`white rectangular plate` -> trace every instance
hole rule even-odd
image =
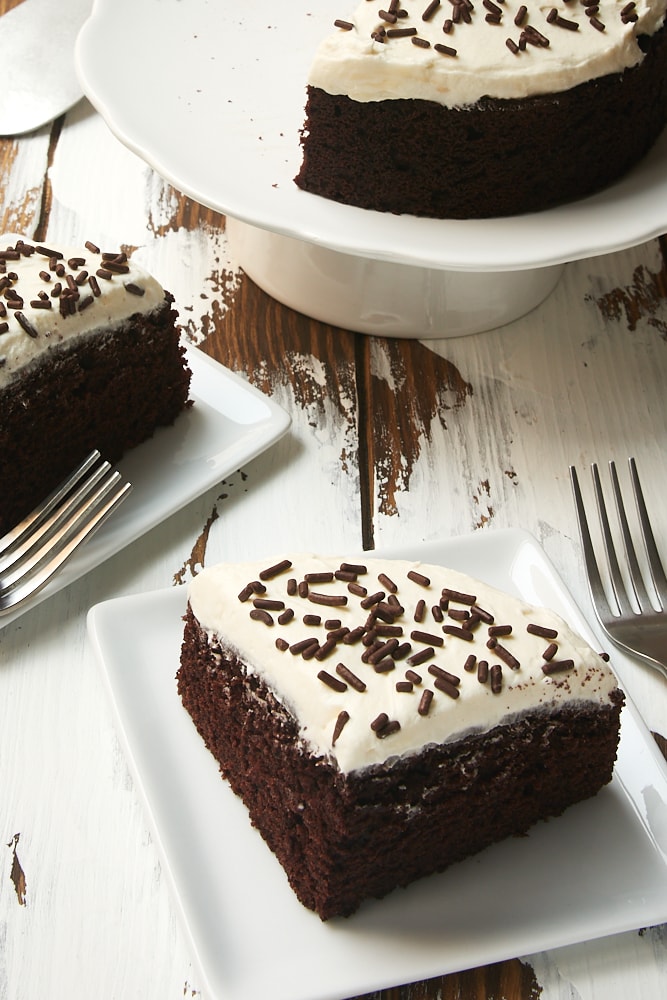
[[[227,786],[182,706],[175,686],[187,590],[182,587],[98,604],[88,615],[89,633],[109,687],[121,735],[199,965],[204,985],[218,1000],[333,1000],[652,924],[667,921],[667,770],[654,742],[630,705],[624,709],[620,750],[614,780],[596,798],[576,806],[557,819],[538,824],[526,837],[509,839],[460,864],[364,906],[354,917],[323,922],[297,902],[279,865],[250,823],[244,807]],[[391,558],[416,558],[457,568],[530,601],[552,607],[597,648],[601,648],[541,549],[525,531],[484,533],[440,543],[422,544],[382,553]]]
[[[192,372],[190,396],[195,404],[179,416],[171,427],[158,429],[150,439],[126,454],[115,466],[134,487],[119,509],[67,563],[44,589],[12,612],[0,616],[0,628],[81,577],[275,443],[290,427],[290,419],[286,412],[262,393],[198,349],[189,348],[186,359]]]

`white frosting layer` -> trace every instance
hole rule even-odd
[[[57,261],[46,252],[21,253],[17,260],[4,252],[15,247],[21,242],[33,248],[40,245],[13,234],[0,235],[0,389],[55,348],[74,342],[79,338],[103,331],[137,313],[148,314],[164,301],[165,293],[160,284],[143,269],[121,255],[114,263],[84,247],[47,246],[40,249],[58,253]],[[74,310],[63,315],[60,306],[61,298],[73,298]],[[76,284],[76,293],[68,291],[68,275]],[[91,286],[90,276],[96,279],[99,292]],[[111,267],[117,268],[107,278],[103,274]],[[23,303],[17,308],[14,296],[18,296]],[[56,295],[59,284],[63,290],[60,297]],[[22,316],[29,330],[18,321]],[[48,303],[48,309],[34,303]],[[128,291],[128,285],[136,292]]]
[[[607,703],[616,682],[606,663],[553,612],[532,607],[453,570],[409,562],[366,560],[367,573],[357,578],[370,594],[391,592],[378,578],[383,572],[397,585],[396,598],[405,611],[394,622],[403,629],[397,641],[410,643],[410,654],[394,661],[392,669],[379,672],[361,658],[368,648],[360,641],[352,645],[340,640],[327,656],[320,659],[277,648],[276,639],[292,644],[313,636],[323,645],[327,636],[327,621],[338,620],[351,630],[367,621],[369,611],[360,606],[361,598],[349,592],[346,581],[310,582],[310,597],[289,596],[288,579],[303,580],[307,574],[336,571],[342,560],[305,555],[292,557],[292,567],[265,581],[266,593],[239,598],[249,582],[256,580],[271,563],[223,564],[203,570],[190,584],[189,599],[193,612],[214,646],[219,636],[224,646],[235,648],[250,672],[258,674],[298,721],[301,735],[312,750],[334,760],[344,773],[418,751],[426,745],[449,742],[471,731],[486,731],[521,712],[575,702]],[[517,670],[506,664],[497,649],[488,648],[488,624],[482,621],[474,628],[472,641],[443,633],[443,625],[459,625],[448,611],[469,610],[466,604],[452,600],[442,624],[432,614],[444,587],[475,596],[477,605],[493,615],[495,625],[512,625],[512,633],[496,640],[520,662]],[[572,659],[574,666],[547,675],[543,653],[552,640],[525,631],[530,622],[557,630],[557,651],[551,663]],[[469,654],[502,668],[502,687],[498,694],[478,679],[477,672],[463,669]],[[295,613],[289,624],[278,623],[281,610],[269,610],[273,625],[250,618],[257,597],[281,602]],[[362,693],[348,683],[344,691],[335,691],[317,675],[322,669],[340,682],[337,665],[342,663],[366,684]],[[436,665],[459,677],[457,698],[438,689],[428,666]],[[370,724],[382,713],[401,728],[381,738]],[[313,593],[346,597],[345,605],[321,605],[312,599]],[[422,678],[409,691],[396,690],[411,668]],[[418,710],[425,688],[434,693],[428,714],[422,716]],[[411,665],[408,657],[432,647],[434,652],[423,664]],[[416,630],[439,636],[443,646],[410,635]],[[419,599],[426,601],[426,613],[421,624],[413,620]],[[409,579],[406,574],[413,569],[430,580],[428,587]],[[350,717],[334,743],[335,727],[341,711]],[[304,615],[321,615],[321,625],[304,625]]]
[[[400,7],[407,15],[390,24],[379,13],[391,5],[373,0],[362,0],[351,18],[341,9],[340,18],[353,24],[352,30],[337,29],[320,44],[309,72],[308,83],[331,94],[343,94],[361,102],[401,99],[426,99],[450,107],[470,105],[484,96],[513,99],[566,90],[588,80],[620,72],[639,63],[643,56],[636,39],[641,35],[652,35],[663,24],[667,0],[636,0],[633,21],[621,16],[628,0],[599,0],[596,17],[605,30],[595,29],[580,0],[554,3],[526,2],[527,14],[520,27],[514,23],[521,4],[515,0],[490,5],[500,11],[500,23],[489,23],[486,18],[492,13],[482,0],[474,0],[469,20],[455,24],[447,34],[442,30],[446,20],[452,20],[456,9],[450,0],[443,0],[428,22],[422,16],[430,0],[401,0]],[[548,47],[527,43],[524,49],[515,53],[507,47],[508,38],[518,45],[524,28],[534,28],[549,41]],[[430,43],[420,48],[411,37],[386,37],[383,42],[372,39],[379,27],[388,30],[416,28],[418,38]],[[552,9],[569,24],[579,25],[576,31],[546,20]],[[455,56],[437,52],[435,45],[445,45],[456,50]]]

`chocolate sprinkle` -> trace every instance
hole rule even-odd
[[[419,715],[424,716],[428,715],[432,701],[434,696],[432,691],[426,688],[423,692],[419,703],[418,710]]]
[[[306,573],[304,576],[304,580],[308,583],[316,583],[318,584],[331,582],[334,578],[333,572],[326,571],[328,572],[318,572]]]
[[[342,663],[338,663],[335,669],[337,674],[346,681],[348,685],[360,693],[366,690],[366,683],[358,677]]]
[[[504,636],[512,634],[512,625],[493,625],[488,628],[488,636]]]
[[[430,646],[409,657],[407,661],[412,666],[420,665],[430,659],[435,655],[435,651],[433,647]]]
[[[434,686],[439,690],[446,694],[453,699],[458,699],[460,695],[460,692],[457,686],[453,685],[450,681],[443,677],[437,676],[434,681]]]
[[[494,618],[490,611],[486,611],[484,608],[480,608],[479,604],[473,604],[471,609],[472,614],[476,615],[481,618],[485,625],[493,625]]]
[[[476,596],[474,595],[465,594],[465,593],[447,588],[443,588],[442,592],[442,596],[444,599],[467,605],[474,605],[476,602]]]
[[[431,664],[428,668],[428,672],[435,677],[445,680],[452,686],[456,686],[460,685],[460,678],[441,667],[436,664]]]
[[[343,643],[350,645],[355,643],[361,640],[365,631],[362,625],[357,627],[348,632],[346,636],[343,639]]]
[[[88,308],[92,305],[94,301],[94,297],[92,295],[88,295],[78,301],[78,311],[81,312]]]
[[[347,604],[347,595],[342,595],[324,594],[313,592],[308,593],[308,598],[311,602],[319,605],[332,606],[343,606]]]
[[[335,725],[332,740],[332,746],[335,746],[336,742],[350,718],[349,714],[345,711],[341,711],[338,716]]]
[[[412,640],[421,642],[435,646],[441,646],[445,643],[443,637],[429,633],[416,630],[410,633],[410,637]]]
[[[507,648],[498,643],[494,637],[491,637],[487,642],[487,647],[493,650],[495,655],[514,670],[520,669],[520,663]]]
[[[344,582],[356,582],[356,574],[349,571],[341,570],[340,569],[335,571],[334,576],[335,579]]]
[[[284,602],[281,600],[262,598],[254,598],[253,603],[253,607],[268,610],[284,610],[285,606]]]
[[[411,37],[417,35],[417,29],[413,27],[409,28],[396,28],[388,29],[386,33],[387,37],[390,38]]]
[[[337,646],[337,639],[333,638],[328,638],[320,647],[315,654],[315,658],[321,661],[330,655]]]
[[[381,660],[373,663],[373,667],[376,673],[386,673],[392,671],[396,668],[396,663],[392,657],[386,657]]]
[[[378,738],[383,739],[391,735],[396,732],[400,731],[401,726],[399,720],[393,720],[388,722],[385,726],[375,731]]]
[[[380,603],[385,599],[385,592],[377,592],[363,598],[361,602],[361,609],[367,610]]]
[[[494,694],[499,694],[502,690],[502,667],[498,664],[493,664],[490,669],[490,675],[491,689]]]
[[[542,670],[546,676],[556,673],[565,672],[571,670],[574,666],[574,661],[571,659],[565,659],[563,660],[552,660],[547,662],[542,665]]]
[[[268,626],[274,626],[274,621],[271,615],[265,610],[256,608],[250,611],[250,618],[261,622]]]
[[[39,335],[36,329],[28,319],[21,311],[17,311],[14,315],[19,324],[22,328],[31,338],[36,339]]]
[[[345,563],[341,563],[340,569],[344,571],[351,572],[357,575],[365,575],[368,571],[366,566],[362,564],[352,564],[343,562]]]
[[[35,246],[35,252],[47,257],[51,260],[61,260],[64,258],[64,254],[59,251],[55,251],[42,246]]]
[[[387,656],[391,656],[396,648],[398,647],[398,641],[396,638],[392,638],[382,644],[369,655],[368,660],[370,663],[374,665]]]
[[[466,609],[462,609],[450,608],[448,611],[448,617],[456,621],[465,621],[470,618],[470,612]]]
[[[526,631],[531,634],[545,638],[556,639],[558,635],[557,630],[536,624],[530,623],[526,626]]]
[[[252,595],[254,591],[252,584],[248,583],[237,596],[239,601],[244,602],[248,600]]]
[[[347,690],[347,684],[330,674],[324,670],[320,670],[317,675],[320,680],[336,692],[341,693]]]
[[[386,713],[381,713],[371,722],[370,727],[376,733],[384,727],[386,726],[389,721],[389,719]]]
[[[319,643],[317,639],[312,637],[308,637],[294,643],[289,647],[290,651],[293,655],[303,654],[308,649],[312,646],[319,647]]]
[[[473,632],[467,629],[457,626],[444,624],[443,627],[443,631],[445,634],[460,638],[466,641],[471,641],[475,638]]]
[[[260,580],[265,581],[271,579],[290,568],[291,568],[292,564],[287,558],[278,563],[265,569],[260,572],[259,577]]]

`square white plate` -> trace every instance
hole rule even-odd
[[[190,395],[195,404],[179,416],[172,426],[158,429],[150,439],[126,454],[115,466],[132,484],[133,490],[118,510],[68,562],[44,589],[13,611],[0,617],[0,628],[78,579],[272,445],[288,430],[291,421],[287,413],[269,398],[198,349],[190,348],[187,352],[187,361],[192,372]]]
[[[212,997],[232,1000],[324,1000],[342,998],[660,922],[667,920],[667,769],[651,737],[630,705],[623,712],[621,745],[614,780],[596,798],[571,808],[562,817],[536,825],[527,837],[509,839],[460,864],[364,906],[353,917],[324,923],[297,902],[279,865],[249,821],[244,807],[227,786],[180,702],[176,687],[186,587],[108,601],[91,609],[88,622],[90,636],[106,677],[122,738],[204,981]],[[535,539],[523,531],[505,531],[403,548],[382,554],[449,565],[558,612],[597,648],[601,648]]]

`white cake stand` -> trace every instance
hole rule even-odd
[[[231,0],[113,0],[96,0],[91,17],[82,30],[77,47],[77,67],[84,91],[115,134],[180,191],[227,216],[228,234],[238,264],[270,295],[305,314],[332,324],[370,334],[419,338],[459,336],[500,326],[532,310],[553,290],[567,262],[635,246],[667,231],[667,132],[640,166],[620,182],[596,196],[545,212],[504,219],[474,220],[434,220],[364,211],[301,192],[292,181],[300,165],[299,131],[303,124],[306,74],[313,50],[341,11],[341,0],[319,0],[316,8],[258,0],[243,6]]]

